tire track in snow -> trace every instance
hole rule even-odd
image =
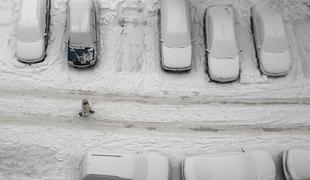
[[[111,125],[118,126],[141,124],[142,127],[159,128],[169,127],[173,128],[173,126],[198,131],[217,131],[220,129],[231,129],[235,128],[248,129],[262,128],[267,131],[296,130],[308,129],[310,125],[308,117],[310,117],[310,104],[266,104],[222,103],[212,102],[204,104],[197,102],[193,103],[188,101],[182,100],[178,102],[171,102],[172,100],[168,98],[164,98],[159,101],[154,97],[145,101],[148,97],[139,97],[142,99],[131,99],[136,97],[128,97],[125,99],[115,96],[104,96],[106,97],[88,95],[96,112],[96,114],[85,120],[79,117],[78,114],[82,97],[80,94],[47,94],[47,92],[5,92],[1,91],[0,105],[4,108],[1,109],[1,122],[6,123],[15,121],[21,123],[32,123],[71,124],[82,123],[98,125],[102,127]]]
[[[145,104],[156,105],[180,105],[203,104],[228,104],[235,105],[233,104],[248,105],[295,105],[310,105],[310,97],[301,95],[299,97],[293,96],[292,97],[288,96],[278,98],[268,97],[260,96],[256,94],[250,95],[245,94],[232,96],[230,95],[225,96],[225,95],[220,96],[218,95],[206,95],[193,94],[185,96],[171,95],[142,95],[136,94],[111,93],[106,93],[93,91],[75,90],[63,90],[50,88],[48,89],[23,89],[21,88],[17,89],[2,87],[0,90],[0,94],[4,96],[23,96],[41,98],[54,99],[58,99],[79,100],[85,97],[99,101],[104,102],[129,102]]]

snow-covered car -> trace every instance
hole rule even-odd
[[[284,24],[283,19],[281,13],[279,9],[275,9],[264,5],[260,6],[254,6],[252,9],[252,23],[254,36],[257,55],[259,62],[260,69],[262,73],[268,76],[283,76],[287,74],[290,68],[291,58],[289,50],[289,46],[287,38]]]
[[[237,80],[239,76],[240,62],[239,58],[240,58],[239,54],[241,51],[238,47],[235,30],[235,25],[234,12],[230,7],[226,6],[211,6],[206,10],[205,17],[205,40],[207,59],[207,69],[211,80],[219,82],[229,82]]]
[[[187,0],[161,0],[160,21],[160,34],[161,56],[161,63],[164,70],[175,71],[179,71],[190,70],[192,65],[192,50],[191,27],[191,23],[188,4]]]
[[[310,169],[309,171],[310,165],[310,149],[292,149],[283,153],[283,169],[287,180],[305,180],[310,179]]]
[[[270,154],[264,151],[252,151],[242,153],[240,152],[205,155],[190,157],[184,160],[182,164],[182,180],[275,180],[276,175],[276,171],[274,162]]]
[[[146,180],[169,180],[169,164],[167,158],[161,155],[128,154],[110,154],[98,152],[89,152],[84,156],[82,166],[82,176],[83,180]]]
[[[49,25],[50,13],[49,14],[50,8],[50,0],[21,0],[21,6],[20,10],[19,17],[16,28],[16,56],[19,61],[26,63],[35,63],[43,61],[46,55],[46,50],[48,42]]]
[[[99,37],[98,32],[99,32],[97,20],[97,9],[93,0],[70,0],[68,4],[66,27],[65,37],[66,36],[66,47],[68,62],[71,66],[83,68],[95,65],[97,58],[98,45],[99,41]]]

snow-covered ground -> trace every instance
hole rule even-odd
[[[278,179],[283,180],[280,163],[280,153],[287,148],[306,146],[310,147],[310,0],[190,0],[194,42],[194,52],[193,69],[187,73],[166,73],[160,67],[158,32],[158,0],[97,0],[100,11],[101,49],[100,60],[93,69],[80,70],[69,67],[63,56],[62,45],[66,11],[66,0],[52,0],[51,15],[51,34],[46,58],[44,62],[32,65],[24,65],[15,59],[15,25],[19,10],[19,0],[0,0],[0,162],[0,179],[29,179],[78,180],[80,175],[80,161],[83,153],[92,148],[97,148],[109,151],[132,152],[158,152],[167,155],[171,163],[172,172],[171,179],[180,180],[179,163],[185,156],[207,153],[233,151],[240,151],[242,147],[246,149],[265,149],[272,154],[278,166]],[[238,41],[244,51],[241,62],[241,76],[238,82],[227,84],[218,84],[210,81],[205,71],[205,59],[203,37],[203,15],[206,8],[215,4],[230,4],[236,12]],[[283,12],[292,58],[292,67],[287,77],[277,78],[267,78],[258,71],[250,25],[250,7],[259,3],[270,3],[281,8]],[[97,113],[86,119],[81,119],[77,114],[80,110],[80,104],[83,97],[89,98]]]

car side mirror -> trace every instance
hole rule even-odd
[[[205,49],[205,50],[209,55],[210,51],[209,49]]]
[[[159,39],[159,42],[163,43],[163,39]]]
[[[237,52],[242,53],[245,51],[242,49],[241,49]]]
[[[192,38],[191,43],[194,43],[196,41],[193,39]]]

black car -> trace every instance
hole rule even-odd
[[[93,0],[70,0],[68,4],[67,29],[66,27],[67,45],[67,54],[68,62],[71,66],[83,68],[84,67],[94,66],[97,60],[98,43],[99,36],[98,38],[97,19],[97,13],[95,5]]]

